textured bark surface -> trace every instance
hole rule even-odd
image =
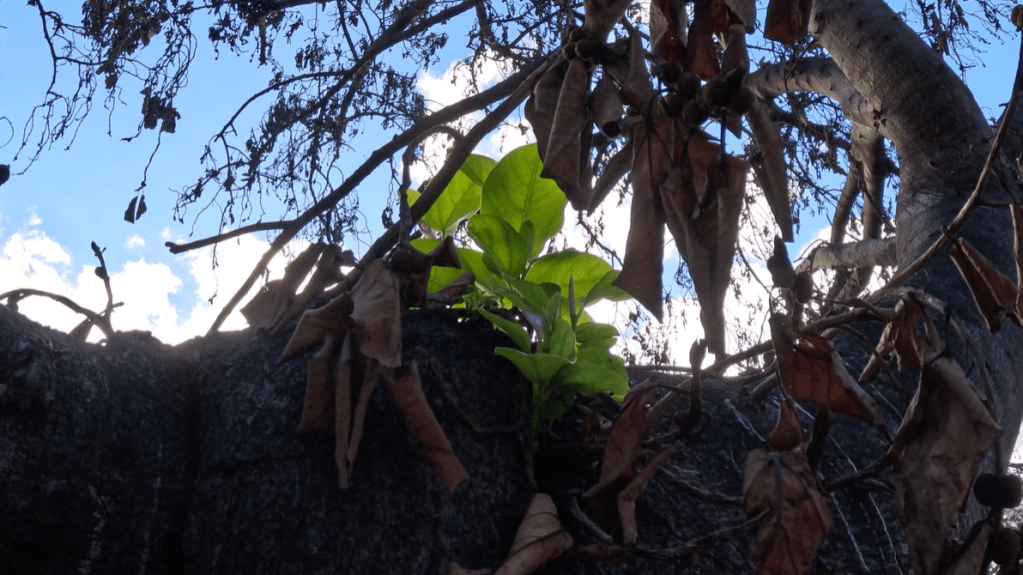
[[[339,491],[330,435],[295,433],[303,398],[306,368],[303,358],[276,367],[275,361],[289,334],[265,338],[246,332],[219,335],[170,348],[140,334],[124,334],[106,347],[82,344],[0,308],[0,383],[3,387],[0,438],[0,573],[446,573],[452,560],[468,568],[495,567],[504,559],[534,488],[528,478],[521,433],[478,436],[432,390],[428,361],[440,362],[447,391],[479,426],[507,426],[522,421],[529,384],[491,351],[504,340],[481,321],[459,322],[453,313],[409,314],[405,321],[404,354],[417,359],[430,404],[472,478],[449,494],[424,459],[396,411],[379,388],[371,400],[364,441],[354,468],[351,491]],[[579,546],[597,541],[571,514],[568,500],[597,482],[601,454],[595,447],[568,440],[546,442],[534,456],[537,488],[552,495],[577,546],[540,571],[544,573],[752,573],[754,533],[731,539],[706,553],[677,560],[631,559],[620,565],[603,565],[578,553]],[[763,444],[777,417],[778,391],[759,404],[748,401],[746,394],[708,381],[704,401],[711,420],[702,435],[683,442],[682,453],[665,468],[695,487],[720,494],[740,497],[746,452]],[[889,498],[863,483],[834,493],[835,525],[822,551],[822,564],[846,573],[878,573],[905,562]],[[637,504],[640,548],[683,550],[683,543],[747,520],[741,507],[710,502],[687,493],[663,477],[655,477]],[[873,430],[858,422],[839,422],[822,473],[827,481],[872,462],[884,447]],[[889,391],[879,397],[893,426],[903,406]],[[670,411],[658,425],[655,435],[672,430]]]

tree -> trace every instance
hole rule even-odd
[[[1009,16],[999,7],[980,1],[974,15],[956,1],[914,5],[901,17],[879,0],[770,1],[763,27],[768,60],[753,66],[746,35],[757,26],[752,1],[653,2],[643,11],[627,2],[544,3],[421,2],[402,4],[213,3],[209,39],[274,70],[274,83],[241,106],[273,97],[257,130],[236,137],[232,119],[214,135],[203,157],[205,172],[179,199],[179,209],[222,195],[222,221],[244,225],[217,237],[169,248],[180,251],[254,231],[278,231],[272,246],[211,331],[254,285],[268,261],[299,233],[337,243],[353,230],[344,202],[374,168],[401,155],[402,169],[393,166],[397,215],[384,213],[389,228],[361,259],[364,270],[395,247],[406,250],[408,233],[439,197],[477,143],[522,104],[545,168],[577,210],[593,209],[614,189],[631,196],[632,226],[617,284],[659,317],[665,226],[684,255],[714,365],[700,370],[702,347],[695,348],[689,377],[657,400],[640,385],[622,409],[589,405],[583,427],[556,421],[550,437],[586,439],[601,410],[614,419],[599,478],[585,470],[596,456],[571,442],[543,441],[535,455],[535,486],[550,493],[578,545],[547,568],[574,572],[597,569],[593,560],[628,557],[628,569],[661,569],[670,558],[698,556],[671,569],[749,570],[754,563],[766,572],[849,571],[978,572],[989,558],[1015,564],[1014,534],[1000,525],[1001,509],[1018,505],[1018,482],[1003,475],[1023,415],[1016,358],[1021,348],[1019,290],[1009,278],[1015,260],[1010,229],[1023,233],[1016,172],[1021,152],[1017,81],[997,134],[944,57],[960,64],[978,26],[998,35]],[[366,432],[382,484],[345,496],[319,494],[324,469],[311,458],[331,445],[278,432],[250,430],[253,413],[268,404],[292,411],[302,400],[281,383],[301,376],[302,367],[269,368],[266,358],[278,356],[287,321],[273,322],[274,339],[218,338],[171,352],[112,335],[106,350],[91,353],[45,334],[5,311],[8,330],[4,434],[33,447],[33,435],[99,426],[97,444],[67,439],[67,454],[96,450],[92,477],[38,482],[53,472],[52,456],[32,461],[24,447],[8,456],[21,467],[3,504],[15,521],[0,536],[4,557],[20,568],[44,563],[38,526],[50,526],[60,497],[75,501],[61,565],[152,565],[156,570],[269,570],[272,559],[320,573],[344,558],[345,571],[371,568],[358,555],[394,557],[387,571],[439,572],[454,556],[471,567],[496,565],[532,488],[507,441],[488,451],[485,433],[451,432],[454,449],[472,453],[477,482],[451,494],[425,480],[419,463],[403,469],[382,453],[403,439]],[[38,148],[73,131],[102,78],[112,103],[130,75],[141,82],[144,99],[139,127],[173,134],[179,114],[172,101],[186,81],[196,5],[96,1],[84,5],[81,26],[35,2],[56,62],[78,69],[78,88],[68,96],[51,91],[38,113],[48,123]],[[780,235],[768,260],[778,297],[770,322],[773,341],[726,357],[723,306],[744,200],[762,192]],[[384,56],[390,50],[425,63],[448,40],[447,22],[472,16],[470,66],[492,58],[513,70],[504,80],[428,115],[410,72]],[[828,197],[816,174],[825,170],[845,176],[834,211],[833,242],[793,269],[784,247],[801,207]],[[411,498],[410,485],[419,486],[442,518],[438,534],[425,525],[400,526],[412,549],[372,526],[399,524],[404,504],[376,514],[373,501]],[[447,134],[454,143],[415,204],[408,207],[409,167],[426,136]],[[333,181],[331,167],[375,121],[396,134],[340,182]],[[101,529],[129,530],[117,507],[151,509],[154,539],[132,537],[103,552]],[[102,396],[96,411],[143,418],[146,439],[133,443],[73,404]],[[269,193],[280,193],[288,220],[248,223],[247,206]],[[738,381],[757,382],[753,393],[741,394],[723,368],[769,351],[771,361]],[[177,393],[149,381],[136,385],[149,399],[134,404],[123,374],[149,370],[157,381],[202,381]],[[896,266],[888,288],[855,301],[879,263]],[[117,384],[97,393],[88,370],[71,377],[69,367],[90,362]],[[351,515],[351,526],[326,518],[324,529],[293,515],[298,510]],[[659,417],[678,398],[690,399],[670,436]],[[485,419],[501,410],[459,386],[462,400]],[[146,470],[126,481],[125,462],[117,452],[146,454]],[[861,242],[842,244],[859,195]],[[821,266],[839,269],[818,290],[808,272]],[[451,124],[481,109],[486,115],[464,134]],[[279,60],[283,40],[297,42],[294,67]],[[673,460],[655,481],[645,483],[673,454],[679,439],[687,461]],[[890,222],[884,191],[897,178],[896,211]],[[745,129],[752,135],[741,154],[727,149]],[[514,402],[515,382],[500,385],[504,407]],[[983,465],[991,474],[977,484],[977,500],[966,498]],[[222,516],[264,523],[246,532]],[[463,378],[464,371],[437,371],[437,381]],[[359,289],[355,273],[333,295]],[[583,490],[592,508],[576,511],[576,495]],[[165,49],[156,60],[142,60],[152,44]],[[376,417],[397,417],[373,399]],[[867,383],[882,368],[891,383]],[[350,353],[351,370],[372,370]],[[634,470],[650,430],[644,467]],[[340,535],[342,551],[319,542]],[[499,506],[497,493],[510,493],[513,504]],[[262,547],[240,533],[276,541]],[[238,391],[225,382],[260,382]],[[295,284],[269,295],[295,296]],[[119,499],[112,485],[134,485]],[[278,468],[290,453],[302,463]],[[258,504],[281,502],[261,515]],[[10,305],[27,294],[5,294]],[[919,34],[905,23],[919,17]],[[161,480],[170,494],[161,506]]]

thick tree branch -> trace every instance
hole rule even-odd
[[[768,65],[760,68],[751,74],[746,82],[749,87],[768,99],[783,94],[801,91],[819,93],[839,103],[844,116],[852,122],[871,126],[875,121],[876,115],[874,109],[849,81],[831,58],[808,58],[792,62]]]
[[[865,268],[878,265],[885,266],[894,266],[897,262],[895,237],[882,239],[866,239],[854,242],[841,244],[830,243],[821,245],[813,249],[807,257],[796,268],[797,272],[834,268]]]

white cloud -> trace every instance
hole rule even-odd
[[[171,302],[171,296],[179,292],[184,282],[167,264],[147,262],[144,258],[127,262],[116,271],[110,264],[110,280],[115,302],[124,304],[115,309],[111,322],[116,330],[147,330],[166,343],[174,344],[204,334],[268,247],[268,243],[251,236],[243,236],[223,243],[217,248],[215,261],[212,247],[185,254],[189,275],[196,282],[195,301],[188,309],[177,309]],[[99,312],[107,306],[107,295],[103,283],[95,274],[95,265],[77,265],[61,245],[34,226],[42,222],[34,217],[22,232],[14,233],[2,242],[2,261],[7,272],[0,275],[0,293],[21,288],[41,290],[63,296],[88,309]],[[36,321],[62,331],[71,331],[83,318],[52,299],[40,297],[29,297],[19,302],[19,311]],[[286,262],[308,244],[297,241],[286,258],[279,256],[269,266],[269,278],[281,277]],[[244,329],[247,325],[236,310],[223,325],[222,330]],[[103,337],[94,329],[89,340],[96,341]],[[248,298],[257,291],[253,287]]]
[[[145,240],[137,234],[128,238],[125,243],[125,248],[130,249],[140,247],[144,247],[146,244]]]

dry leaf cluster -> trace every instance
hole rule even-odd
[[[633,192],[631,222],[622,272],[615,281],[660,319],[662,300],[661,276],[665,225],[688,265],[701,306],[701,318],[710,350],[719,355],[725,352],[724,294],[730,275],[746,183],[747,162],[725,152],[724,142],[716,140],[700,128],[709,117],[737,135],[746,116],[759,151],[750,159],[785,240],[792,240],[792,225],[785,167],[780,139],[760,97],[743,85],[748,65],[745,36],[755,25],[755,3],[747,0],[701,0],[694,3],[692,23],[688,24],[686,1],[656,0],[650,4],[650,51],[646,50],[635,30],[625,39],[605,43],[612,26],[623,16],[627,1],[586,1],[584,28],[574,31],[562,51],[551,58],[535,78],[525,110],[538,141],[545,176],[554,179],[577,210],[595,210],[618,180],[629,172]],[[594,184],[590,149],[596,138],[624,140]],[[774,18],[776,30],[787,30],[793,40],[806,26],[805,20]],[[788,11],[792,2],[773,1],[772,15]],[[656,90],[651,79],[657,79],[663,90]]]

